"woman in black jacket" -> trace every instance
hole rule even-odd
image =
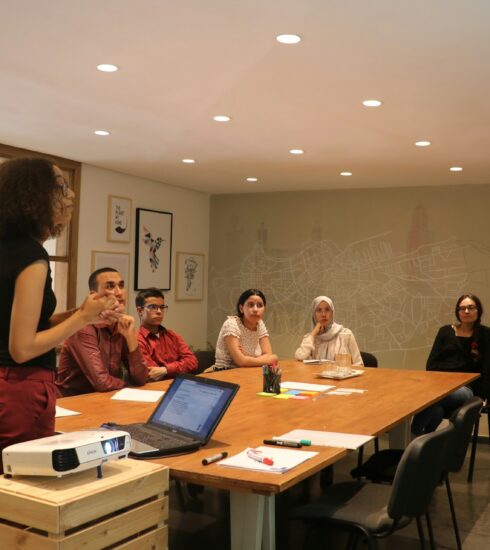
[[[469,385],[459,388],[435,404],[415,415],[412,425],[412,433],[416,436],[433,431],[437,428],[446,413],[456,409],[474,395],[478,395],[484,399],[488,398],[488,380],[490,357],[490,329],[480,323],[483,312],[482,304],[478,297],[472,294],[464,294],[458,299],[455,309],[455,313],[458,323],[441,327],[438,332],[427,362],[427,370],[454,372],[479,373],[481,377]]]

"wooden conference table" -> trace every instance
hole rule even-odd
[[[408,421],[412,415],[479,376],[475,374],[450,373],[388,369],[364,369],[363,375],[340,382],[317,378],[315,374],[323,369],[318,365],[308,365],[295,361],[281,361],[282,381],[297,381],[364,389],[368,391],[347,396],[325,396],[303,400],[287,400],[256,396],[262,387],[262,370],[257,368],[234,369],[205,375],[240,384],[240,389],[209,443],[202,450],[186,455],[154,459],[159,463],[167,465],[173,478],[230,491],[231,533],[231,550],[275,549],[275,496],[344,457],[350,451],[340,448],[313,446],[305,449],[317,451],[318,455],[284,474],[271,474],[224,467],[216,463],[206,466],[201,465],[202,459],[224,450],[233,455],[250,446],[255,447],[263,444],[263,440],[297,428],[370,435],[380,435]],[[56,430],[67,431],[96,427],[107,420],[119,423],[145,422],[155,407],[155,403],[147,403],[111,400],[115,392],[86,394],[57,400],[60,406],[83,413],[78,416],[57,418]],[[169,381],[147,384],[146,389],[167,389]]]

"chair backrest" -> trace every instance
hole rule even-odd
[[[193,352],[198,361],[198,368],[195,374],[199,374],[203,372],[207,368],[211,366],[215,363],[215,351],[202,350],[204,351],[199,351]]]
[[[376,356],[370,353],[361,351],[360,352],[363,363],[365,367],[377,368],[378,366],[378,362]]]
[[[415,518],[425,513],[429,504],[436,486],[440,483],[445,467],[445,453],[455,426],[451,424],[437,431],[417,437],[407,447],[403,454],[396,471],[393,483],[387,510],[389,515],[395,520],[404,517]]]
[[[462,468],[475,423],[483,405],[483,400],[478,397],[473,397],[454,412],[449,421],[454,425],[454,431],[451,437],[446,458],[446,470],[449,472],[457,472]]]

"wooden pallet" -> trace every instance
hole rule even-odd
[[[106,463],[103,467],[103,477],[98,479],[95,469],[59,478],[20,476],[9,479],[0,476],[0,548],[30,550],[89,550],[112,549],[125,550],[168,549],[168,489],[169,483],[168,468],[157,464],[129,459]]]

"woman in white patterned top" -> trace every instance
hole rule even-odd
[[[242,293],[237,302],[237,315],[228,317],[222,326],[218,338],[216,349],[216,361],[212,370],[219,370],[240,367],[257,367],[277,361],[277,355],[273,354],[268,332],[262,318],[264,314],[266,302],[265,295],[258,289],[249,289]]]

